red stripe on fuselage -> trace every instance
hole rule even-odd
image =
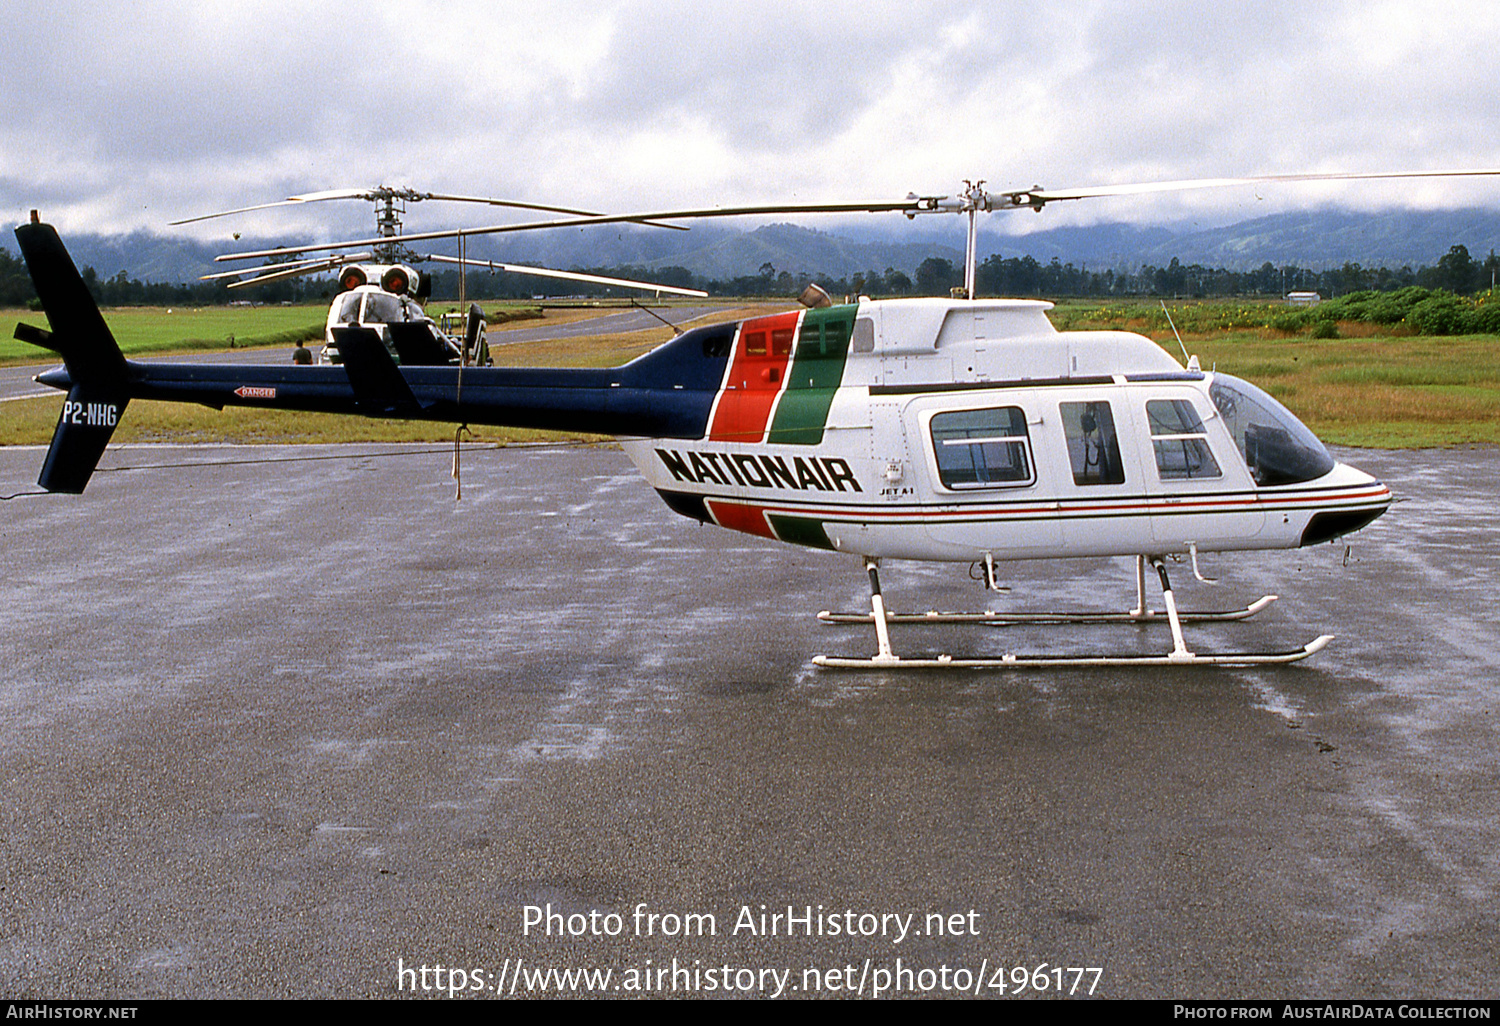
[[[793,312],[748,320],[741,323],[728,373],[711,421],[708,438],[715,441],[753,443],[763,440],[777,398],[784,386],[802,312]]]
[[[775,539],[765,515],[765,508],[758,506],[708,500],[706,505],[717,523],[725,528]]]

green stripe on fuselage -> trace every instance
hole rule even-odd
[[[849,304],[810,310],[804,315],[791,367],[787,373],[787,384],[776,410],[767,441],[773,444],[813,445],[821,443],[829,410],[843,376],[857,305]]]
[[[782,515],[767,513],[769,523],[779,540],[792,544],[834,551],[835,547],[829,538],[822,521],[808,518]]]

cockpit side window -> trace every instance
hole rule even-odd
[[[1059,404],[1075,485],[1124,484],[1125,472],[1111,409],[1108,401],[1066,402]]]
[[[1209,446],[1205,426],[1189,400],[1153,400],[1146,403],[1147,414],[1158,472],[1162,480],[1215,478],[1223,476]]]
[[[1278,401],[1247,381],[1218,373],[1210,387],[1210,396],[1228,428],[1257,485],[1270,486],[1310,481],[1326,474],[1334,468],[1335,462],[1315,435]]]
[[[348,292],[343,295],[336,318],[337,324],[351,324],[357,322],[360,303],[362,297],[360,293],[354,292]]]

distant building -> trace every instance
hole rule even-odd
[[[1321,297],[1319,293],[1308,291],[1288,292],[1285,298],[1288,305],[1307,306],[1311,306],[1316,305],[1321,302]]]

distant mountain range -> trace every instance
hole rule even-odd
[[[1280,266],[1291,264],[1319,271],[1351,262],[1370,267],[1432,266],[1455,244],[1464,244],[1475,259],[1482,259],[1492,250],[1500,250],[1500,212],[1475,209],[1454,211],[1396,211],[1374,214],[1334,210],[1273,215],[1210,229],[1143,227],[1117,224],[1046,230],[1020,237],[985,236],[990,248],[1007,256],[1031,255],[1045,263],[1054,258],[1080,265],[1135,268],[1143,264],[1166,265],[1175,257],[1182,263],[1238,270],[1256,269],[1267,262]]]
[[[1500,213],[1479,209],[1458,211],[1362,213],[1334,210],[1273,215],[1218,228],[1114,224],[1046,229],[1014,235],[993,229],[980,232],[980,256],[1027,257],[1101,269],[1167,265],[1175,257],[1182,263],[1243,270],[1269,263],[1323,269],[1352,262],[1368,267],[1431,266],[1455,244],[1464,244],[1476,260],[1500,248]],[[525,236],[494,236],[470,241],[471,256],[561,268],[634,266],[645,267],[682,266],[705,278],[721,280],[758,273],[765,264],[800,278],[820,273],[840,278],[871,269],[895,268],[910,274],[929,256],[962,263],[961,233],[955,217],[952,243],[937,240],[931,229],[902,240],[898,226],[888,221],[873,229],[844,226],[833,232],[790,224],[769,224],[747,231],[709,222],[684,233],[627,226],[538,232]],[[212,262],[220,249],[198,242],[139,232],[122,236],[69,235],[65,240],[80,267],[91,266],[105,279],[125,270],[129,279],[179,283],[225,267]],[[234,245],[252,250],[285,244],[284,240],[245,238]]]

